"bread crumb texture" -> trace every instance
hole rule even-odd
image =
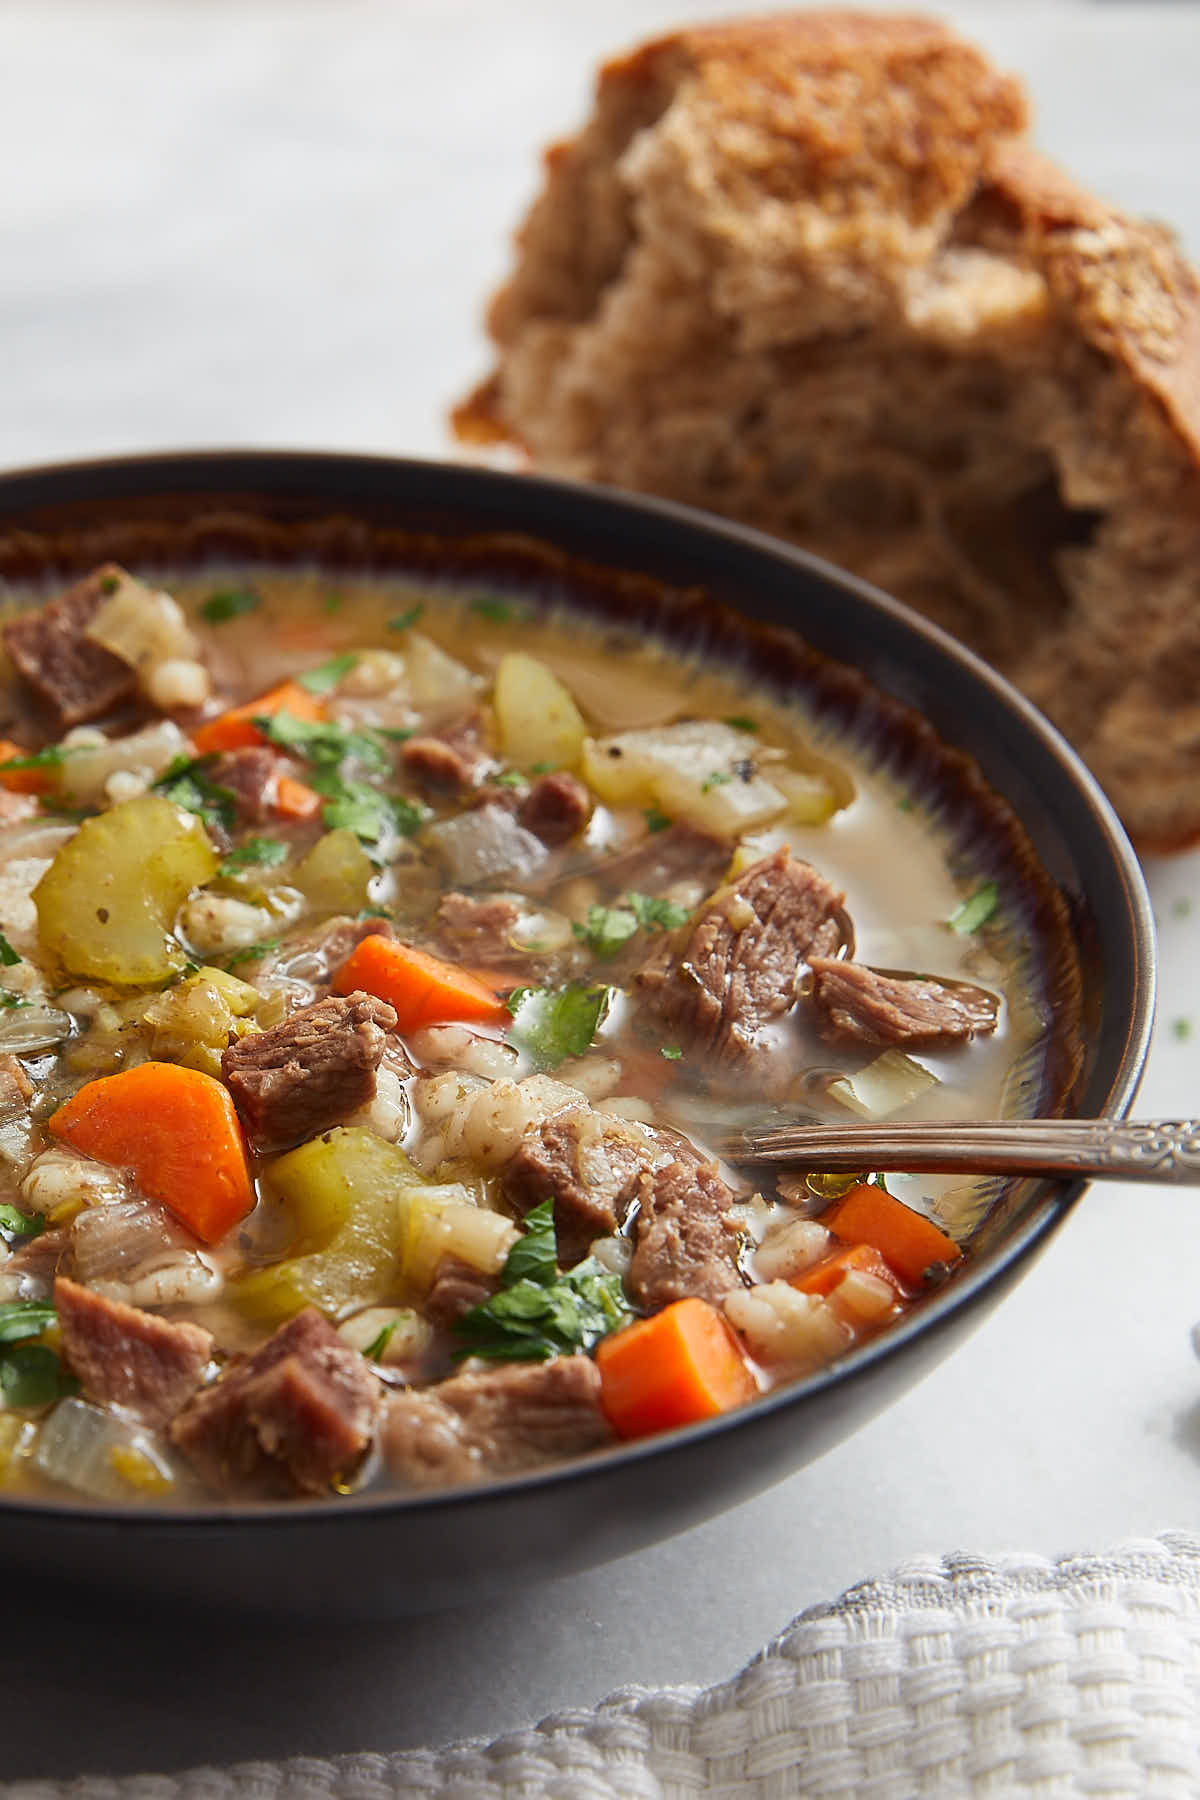
[[[1126,217],[1089,195],[1029,147],[1022,86],[935,20],[828,11],[680,31],[642,46],[600,70],[592,115],[578,135],[546,152],[544,185],[518,234],[514,271],[488,312],[498,356],[492,375],[454,416],[463,441],[517,445],[538,467],[572,477],[661,493],[777,532],[881,585],[961,637],[1022,687],[1077,745],[1143,848],[1177,848],[1200,835],[1200,289],[1167,229]]]

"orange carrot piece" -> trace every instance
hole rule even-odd
[[[928,1268],[936,1264],[952,1264],[961,1258],[961,1248],[927,1218],[908,1207],[875,1184],[861,1183],[852,1188],[833,1208],[822,1216],[821,1222],[846,1242],[873,1245],[904,1282],[919,1286]]]
[[[244,705],[228,710],[198,727],[190,736],[198,753],[207,754],[262,744],[266,740],[252,721],[256,717],[285,711],[294,717],[314,722],[325,717],[322,704],[297,682],[288,680]]]
[[[400,1030],[408,1031],[439,1022],[500,1020],[508,1011],[496,993],[466,970],[408,944],[374,934],[363,939],[337,973],[334,984],[338,992],[345,995],[360,988],[395,1007]]]
[[[829,1296],[849,1272],[856,1271],[874,1276],[886,1282],[899,1293],[902,1285],[899,1278],[877,1249],[867,1242],[847,1245],[790,1280],[790,1285],[803,1292],[825,1297]]]
[[[0,784],[10,792],[29,795],[39,795],[48,792],[54,784],[51,771],[44,767],[4,770],[3,763],[12,760],[23,760],[29,756],[29,752],[10,740],[0,738]]]
[[[284,818],[300,822],[311,820],[319,814],[323,804],[322,796],[300,780],[288,775],[279,775],[276,781],[274,811]]]
[[[162,1203],[203,1242],[216,1243],[256,1204],[241,1127],[231,1096],[221,1082],[203,1072],[168,1063],[148,1062],[86,1084],[47,1121],[52,1135],[99,1160],[129,1169],[144,1194]]]
[[[608,1420],[621,1438],[635,1438],[712,1417],[753,1397],[757,1391],[755,1379],[721,1313],[706,1300],[690,1296],[601,1340],[594,1355],[601,1378],[601,1403]]]

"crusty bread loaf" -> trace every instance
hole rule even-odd
[[[646,45],[602,69],[592,117],[577,137],[548,151],[545,187],[521,229],[516,269],[489,312],[499,356],[495,372],[454,418],[463,439],[517,442],[542,469],[680,498],[785,535],[882,585],[954,631],[1015,680],[1075,742],[1144,848],[1176,847],[1200,837],[1200,288],[1166,230],[1125,217],[1090,197],[1027,147],[1022,89],[938,23],[908,17],[823,13],[688,30]]]

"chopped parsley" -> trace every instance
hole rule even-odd
[[[236,819],[237,797],[231,790],[210,780],[205,772],[215,759],[210,756],[193,760],[181,755],[171,763],[163,775],[153,786],[176,806],[199,816],[209,826],[231,831]]]
[[[573,923],[574,935],[602,958],[615,955],[638,930],[672,929],[686,922],[690,915],[688,910],[667,900],[630,890],[616,906],[590,905],[585,923]]]
[[[56,1313],[53,1305],[47,1302],[30,1300],[14,1300],[0,1303],[0,1345],[7,1345],[39,1336],[56,1323]]]
[[[1179,1041],[1185,1041],[1191,1038],[1192,1032],[1192,1022],[1190,1018],[1185,1016],[1180,1016],[1173,1020],[1171,1028],[1173,1037]]]
[[[677,1045],[665,1045],[660,1047],[660,1055],[665,1059],[669,1061],[677,1061],[681,1059],[683,1054],[681,1046]]]
[[[224,966],[227,971],[231,971],[236,967],[248,962],[257,961],[281,948],[279,939],[262,941],[242,948],[233,952],[226,960]]]
[[[403,631],[417,623],[424,614],[425,608],[424,603],[418,603],[402,613],[393,617],[387,621],[387,628],[392,631]]]
[[[495,785],[515,789],[523,788],[527,783],[525,775],[516,770],[504,770],[493,778]]]
[[[687,922],[691,915],[690,910],[666,899],[650,896],[631,890],[624,897],[625,903],[634,913],[640,926],[647,931],[675,929]]]
[[[347,652],[330,658],[324,663],[296,676],[297,684],[313,695],[322,695],[330,692],[337,686],[344,676],[357,666],[359,658],[357,653]]]
[[[701,792],[706,793],[717,787],[729,784],[733,779],[732,773],[726,770],[712,770],[701,784]]]
[[[558,1273],[552,1202],[547,1200],[527,1214],[525,1234],[510,1251],[501,1275],[501,1290],[484,1303],[471,1309],[455,1322],[454,1330],[460,1342],[456,1357],[476,1356],[492,1361],[544,1361],[557,1355],[589,1350],[601,1339],[630,1318],[620,1277],[590,1256],[565,1273]]]
[[[752,733],[757,732],[758,728],[757,722],[752,718],[742,715],[733,715],[725,718],[723,722],[732,729],[745,733]]]
[[[470,601],[470,611],[491,623],[502,624],[522,621],[529,616],[526,610],[502,599],[482,596]]]
[[[947,922],[958,935],[971,935],[991,918],[996,909],[998,901],[998,886],[995,880],[990,880],[980,885],[952,914]]]
[[[252,722],[268,741],[299,756],[317,767],[332,767],[351,757],[373,771],[386,772],[391,767],[388,753],[378,734],[368,730],[348,730],[331,721],[303,720],[283,709],[274,714],[254,717]]]
[[[0,931],[0,966],[11,967],[19,963],[22,959],[12,946],[2,931]]]
[[[211,624],[220,624],[257,610],[262,605],[262,597],[254,589],[246,587],[216,591],[201,604],[199,611],[204,620]]]
[[[335,768],[325,767],[314,771],[311,778],[313,787],[323,796],[322,819],[328,830],[349,829],[365,843],[376,843],[390,827],[404,837],[414,836],[429,815],[423,804],[401,795],[390,795],[366,781],[345,780]]]
[[[39,1235],[45,1227],[45,1220],[39,1215],[26,1215],[11,1203],[3,1202],[0,1206],[0,1235],[6,1243],[21,1242],[27,1241]]]
[[[389,1343],[399,1324],[401,1315],[399,1313],[383,1326],[371,1343],[365,1347],[362,1353],[368,1361],[379,1361],[383,1356]]]
[[[669,828],[672,823],[670,817],[652,806],[644,809],[643,815],[649,832],[655,834]]]
[[[616,991],[607,986],[589,987],[577,984],[561,989],[518,988],[509,995],[506,1005],[514,1021],[509,1034],[514,1044],[525,1051],[540,1068],[552,1068],[568,1058],[582,1054],[589,1047]]]
[[[8,990],[0,988],[0,1007],[7,1009],[15,1009],[27,1006],[31,1003]]]
[[[229,854],[219,865],[219,874],[224,875],[235,874],[248,867],[261,868],[276,867],[287,859],[290,847],[281,840],[263,837],[252,837]]]
[[[337,613],[341,608],[344,602],[344,596],[338,590],[330,590],[322,598],[322,609],[324,613],[331,615]]]
[[[68,756],[81,754],[87,747],[80,745],[65,747],[56,744],[28,754],[3,759],[0,763],[0,773],[58,767],[65,761]]]
[[[7,1406],[26,1409],[36,1409],[48,1406],[64,1396],[78,1392],[79,1383],[64,1371],[55,1351],[45,1345],[36,1343],[17,1343],[0,1350],[0,1388]]]

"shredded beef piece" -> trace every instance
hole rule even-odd
[[[650,957],[637,979],[657,1010],[688,1047],[736,1061],[754,1053],[757,1029],[788,1011],[795,1001],[797,973],[815,955],[827,955],[840,943],[843,895],[813,868],[782,849],[747,868],[705,908],[683,937],[670,939]]]
[[[652,832],[626,852],[606,859],[590,872],[613,895],[633,890],[657,897],[681,881],[693,880],[705,891],[710,890],[729,864],[732,848],[729,841],[711,837],[684,824],[673,824],[661,831]]]
[[[17,618],[0,633],[12,662],[38,698],[54,714],[61,729],[103,716],[132,696],[137,681],[133,667],[84,634],[106,599],[106,585],[116,572],[101,567],[40,610]]]
[[[640,1176],[663,1154],[653,1138],[625,1120],[582,1106],[557,1113],[527,1128],[502,1174],[502,1192],[507,1203],[523,1215],[547,1199],[553,1200],[559,1262],[566,1268],[585,1256],[592,1239],[615,1231],[635,1193]]]
[[[468,956],[486,966],[516,958],[527,960],[527,953],[516,950],[509,940],[512,929],[522,915],[522,907],[516,898],[501,894],[472,896],[457,892],[443,894],[432,922],[439,939],[451,953]]]
[[[704,1163],[694,1156],[681,1156],[641,1175],[637,1188],[638,1208],[634,1224],[635,1248],[626,1283],[633,1303],[650,1312],[691,1294],[716,1302],[743,1283],[738,1268],[739,1235],[728,1214],[736,1196],[713,1163]]]
[[[34,1085],[23,1065],[16,1056],[9,1054],[0,1055],[0,1105],[4,1104],[3,1099],[10,1091],[18,1101],[27,1101],[33,1098]]]
[[[433,1281],[422,1306],[423,1314],[436,1325],[447,1327],[476,1306],[485,1303],[497,1290],[497,1281],[454,1256],[445,1256],[438,1262]]]
[[[0,1299],[44,1300],[50,1297],[58,1271],[71,1250],[71,1235],[65,1228],[54,1228],[43,1232],[14,1248],[9,1256],[0,1262]]]
[[[99,1294],[61,1275],[54,1283],[54,1302],[61,1330],[65,1360],[91,1399],[102,1405],[119,1405],[131,1411],[150,1427],[161,1428],[181,1409],[199,1386],[214,1343],[211,1334],[194,1323],[171,1321]]]
[[[280,1147],[301,1141],[329,1127],[375,1097],[377,1070],[398,1019],[392,1006],[358,990],[348,996],[331,996],[300,1010],[270,1030],[248,1034],[229,1045],[222,1056],[222,1074],[250,1136],[260,1146]]]
[[[247,746],[220,754],[206,770],[206,778],[216,786],[229,790],[236,803],[236,819],[238,824],[261,824],[272,815],[276,792],[278,761],[274,752],[266,746]]]
[[[584,828],[591,814],[592,804],[587,788],[570,773],[555,772],[538,777],[520,803],[517,816],[520,824],[540,838],[547,845],[556,846],[566,842]]]
[[[310,1307],[282,1326],[253,1356],[237,1360],[214,1385],[201,1391],[173,1420],[169,1436],[216,1492],[236,1490],[263,1495],[327,1492],[334,1482],[352,1473],[371,1441],[383,1388],[359,1351],[350,1348],[321,1314]]]
[[[473,712],[435,732],[424,733],[408,740],[401,749],[401,761],[405,769],[427,792],[459,792],[477,786],[486,771],[494,766],[494,761],[482,742],[484,722],[479,712]]]
[[[822,1034],[834,1040],[873,1046],[928,1045],[958,1041],[996,1029],[999,1006],[997,997],[969,983],[943,983],[933,979],[889,975],[859,964],[817,956],[810,961],[813,975],[812,1002]]]
[[[432,1387],[395,1394],[388,1401],[381,1432],[382,1451],[392,1473],[417,1487],[436,1487],[510,1473],[588,1451],[610,1442],[613,1435],[600,1406],[600,1378],[594,1362],[584,1355],[566,1355],[535,1364],[509,1364],[455,1376]]]

